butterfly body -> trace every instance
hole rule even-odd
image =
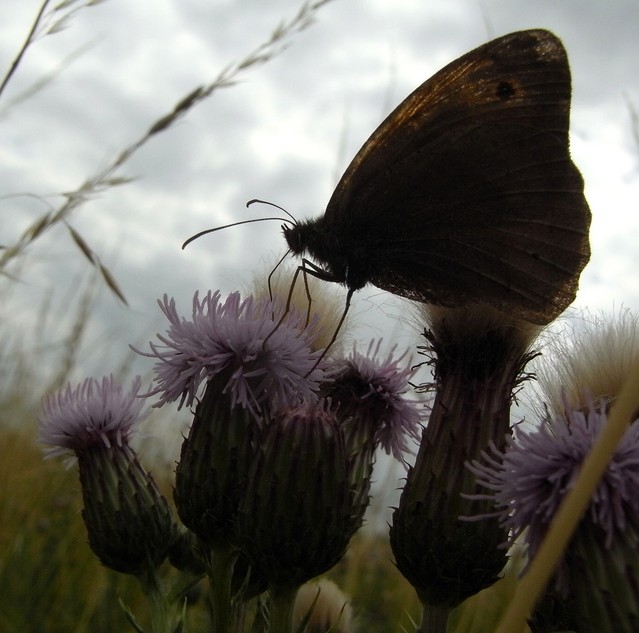
[[[583,179],[569,156],[568,132],[571,85],[566,53],[559,39],[545,30],[515,32],[481,46],[449,64],[414,91],[386,119],[358,152],[336,187],[323,216],[284,229],[286,241],[294,255],[307,254],[321,266],[323,278],[345,284],[351,292],[370,284],[411,299],[451,307],[483,302],[535,323],[548,323],[574,300],[578,278],[589,257],[588,230],[591,215],[583,193]]]
[[[323,265],[323,276],[326,280],[344,284],[352,291],[360,290],[370,281],[373,274],[373,268],[369,258],[370,249],[365,246],[357,246],[357,234],[352,235],[347,231],[328,225],[322,217],[312,221],[302,222],[290,227],[283,226],[285,238],[293,255],[302,256],[307,253]],[[343,242],[343,236],[347,236],[347,241]]]

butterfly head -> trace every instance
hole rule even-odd
[[[291,225],[282,225],[282,230],[286,241],[290,250],[294,255],[299,256],[303,255],[307,248],[304,241],[303,235],[303,231],[300,230],[300,224],[295,224]]]
[[[322,217],[314,220],[300,222],[290,226],[282,226],[285,239],[291,252],[297,256],[308,255],[314,259],[337,276],[341,276],[340,269],[346,266],[340,245],[339,236],[335,234],[326,227]]]
[[[350,290],[358,290],[364,287],[370,279],[370,263],[366,250],[361,248],[351,239],[346,239],[344,232],[332,230],[323,217],[317,219],[282,227],[285,239],[291,252],[297,256],[308,255],[320,265],[315,268],[314,275],[327,281],[345,284]]]

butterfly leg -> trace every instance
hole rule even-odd
[[[320,280],[334,283],[341,281],[336,276],[307,259],[303,258],[301,265],[298,266],[294,274],[288,293],[284,312],[273,329],[264,340],[263,347],[268,340],[281,325],[290,311],[293,293],[300,273],[303,275],[306,295],[308,300],[308,304],[306,320],[306,327],[310,321],[312,298],[307,280],[307,276],[309,275]],[[349,289],[346,299],[344,310],[330,341],[309,373],[313,371],[323,359],[336,340],[349,310],[353,293],[353,289]],[[269,289],[270,287],[270,280],[273,273],[269,277]],[[275,267],[279,266],[282,260]]]
[[[341,280],[327,270],[323,269],[307,259],[302,259],[302,265],[297,268],[289,293],[289,301],[290,303],[294,285],[299,274],[301,271],[304,277],[306,292],[308,300],[307,325],[309,321],[312,301],[307,281],[307,274],[323,281],[332,282],[340,282]],[[344,309],[337,325],[329,342],[316,362],[313,367],[308,373],[307,376],[315,369],[324,358],[336,340],[345,320],[351,304],[351,300],[354,292],[354,288],[349,288],[346,298]]]

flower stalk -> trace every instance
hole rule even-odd
[[[217,633],[236,633],[236,626],[239,616],[239,605],[234,594],[232,584],[233,574],[239,551],[231,545],[218,545],[211,548],[210,553],[209,580],[213,629]]]
[[[181,601],[177,600],[171,601],[164,589],[157,572],[153,571],[145,576],[141,581],[142,588],[149,602],[151,615],[151,633],[179,633],[184,628],[183,615],[181,605]]]
[[[270,602],[270,630],[274,633],[292,633],[293,629],[293,616],[296,596],[299,587],[286,587],[282,586],[273,589],[269,592]]]

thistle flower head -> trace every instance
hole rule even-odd
[[[612,401],[618,393],[628,374],[639,358],[639,317],[628,310],[623,310],[613,316],[595,315],[586,315],[581,319],[563,324],[562,336],[555,336],[549,340],[543,355],[536,359],[534,371],[538,378],[540,401],[554,413],[561,414],[567,401],[572,408],[586,408],[588,397],[602,403]]]
[[[387,453],[401,460],[404,453],[409,450],[407,437],[418,441],[423,417],[417,400],[408,399],[403,397],[409,386],[409,382],[416,370],[411,368],[405,353],[397,357],[393,357],[394,349],[383,359],[379,358],[380,340],[376,345],[371,341],[366,356],[354,350],[348,358],[337,363],[330,380],[322,385],[323,395],[332,399],[341,418],[352,416],[370,425],[371,434],[375,445],[381,445]]]
[[[495,505],[495,514],[515,538],[522,537],[533,556],[561,502],[574,481],[584,459],[607,420],[605,410],[597,409],[591,401],[587,410],[566,410],[564,416],[552,419],[533,431],[521,431],[511,440],[503,453],[493,448],[490,454],[484,453],[482,462],[476,461],[469,467],[477,477],[479,484],[490,490],[490,494],[477,496],[486,499],[493,498]],[[630,516],[634,522],[639,516],[639,497],[636,492],[639,488],[639,422],[634,422],[628,429],[617,448],[610,463],[596,489],[584,520],[598,526],[604,536],[604,545],[609,549],[614,539],[624,532]]]
[[[39,426],[39,442],[51,446],[46,452],[48,457],[58,456],[72,451],[76,453],[96,444],[123,446],[127,444],[139,421],[145,417],[148,411],[143,411],[145,401],[138,395],[142,381],[139,376],[134,379],[131,389],[127,392],[110,376],[100,380],[89,378],[74,388],[69,384],[66,388],[44,398],[41,412],[38,416]]]
[[[40,442],[54,446],[49,451],[49,456],[73,451],[77,457],[84,504],[82,515],[87,529],[90,547],[103,564],[119,572],[141,575],[150,573],[159,566],[169,553],[176,537],[176,528],[169,505],[158,489],[151,475],[146,472],[128,442],[140,415],[144,402],[138,395],[141,379],[137,377],[128,393],[110,377],[101,380],[88,379],[74,389],[70,386],[44,399],[40,422]]]
[[[175,301],[165,295],[160,307],[171,324],[165,336],[158,335],[160,344],[150,344],[151,352],[141,354],[156,359],[155,372],[156,387],[149,395],[161,394],[158,406],[179,399],[179,407],[192,405],[203,383],[224,371],[231,375],[223,391],[229,395],[233,407],[237,404],[258,414],[260,406],[266,401],[272,409],[291,404],[305,397],[311,398],[322,372],[318,369],[313,370],[318,354],[310,349],[313,331],[304,327],[304,317],[291,311],[282,323],[278,323],[283,312],[282,306],[266,299],[256,300],[252,296],[242,300],[239,293],[233,293],[223,302],[219,292],[208,292],[201,300],[197,292],[194,296],[191,319],[179,316]]]

